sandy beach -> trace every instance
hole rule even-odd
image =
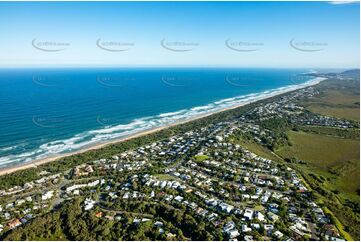
[[[58,160],[62,158],[86,152],[86,151],[99,149],[105,146],[112,144],[129,140],[138,137],[144,136],[148,134],[156,132],[170,127],[189,122],[215,114],[221,112],[233,109],[253,103],[258,101],[263,100],[283,94],[297,90],[316,85],[327,78],[317,78],[313,79],[306,83],[299,85],[295,85],[291,87],[282,89],[276,91],[270,92],[261,96],[258,96],[250,101],[245,102],[232,106],[224,108],[205,114],[199,115],[175,122],[171,124],[166,125],[139,132],[128,136],[88,146],[84,148],[77,151],[71,152],[64,154],[56,155],[42,159],[35,160],[27,163],[21,164],[14,166],[2,168],[0,170],[0,176],[18,171],[23,170],[30,168],[34,168],[41,165]]]

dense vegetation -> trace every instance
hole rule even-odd
[[[101,212],[101,208],[90,212],[84,212],[81,206],[82,199],[76,199],[73,201],[65,203],[62,207],[53,212],[40,217],[35,218],[33,222],[17,229],[16,233],[5,234],[3,240],[79,240],[83,241],[90,240],[90,241],[99,240],[184,240],[188,238],[195,240],[207,240],[214,239],[214,235],[219,241],[223,238],[221,233],[215,233],[211,234],[214,228],[206,228],[205,223],[197,221],[191,213],[184,208],[180,209],[176,209],[161,203],[158,204],[146,202],[130,202],[122,206],[123,210],[133,211],[133,213],[122,213],[118,220],[112,220],[104,218],[99,218],[94,215],[98,212]],[[170,238],[168,233],[160,233],[158,228],[153,225],[152,221],[139,223],[133,223],[135,211],[144,217],[149,216],[150,218],[155,215],[164,224],[163,229],[175,236]],[[141,212],[146,210],[148,215]],[[128,206],[126,210],[124,206]]]

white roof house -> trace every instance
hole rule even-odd
[[[84,210],[89,210],[93,208],[95,204],[95,201],[89,198],[86,198],[84,202]]]
[[[242,227],[242,232],[244,233],[253,231],[252,230],[252,228],[248,227],[247,224],[243,224]]]
[[[234,229],[228,232],[229,239],[230,238],[231,239],[235,238],[240,235],[239,231],[236,229]]]
[[[53,197],[54,193],[54,191],[48,191],[42,195],[42,200],[47,200]]]
[[[245,208],[244,215],[243,215],[246,219],[251,220],[252,220],[253,216],[253,212],[254,214],[253,210],[252,210],[248,208],[246,210]]]
[[[258,219],[260,221],[265,221],[265,216],[260,212],[258,211],[254,214],[256,215],[256,219]]]
[[[277,230],[277,231],[272,234],[277,238],[280,239],[285,235],[283,233]]]

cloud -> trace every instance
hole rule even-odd
[[[346,4],[350,4],[357,3],[360,1],[330,1],[327,3],[337,5]]]

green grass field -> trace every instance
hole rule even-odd
[[[172,176],[168,174],[155,174],[154,176],[161,180],[174,180],[178,178]]]
[[[270,151],[269,149],[258,144],[253,141],[244,139],[240,137],[233,137],[230,141],[235,144],[238,144],[250,151],[256,154],[265,158],[270,159],[276,161],[283,161],[283,159],[278,156]]]
[[[353,90],[344,90],[342,88],[337,90],[331,89],[326,89],[321,96],[316,97],[315,100],[319,100],[325,103],[337,105],[346,105],[352,107],[358,107],[357,102],[359,102],[359,96],[358,94],[353,92]]]
[[[311,112],[323,115],[330,116],[338,118],[345,118],[358,121],[360,118],[359,111],[358,113],[358,108],[339,106],[341,107],[330,106],[322,104],[316,103],[312,103],[306,108]]]
[[[328,189],[339,191],[341,196],[355,201],[359,201],[358,190],[360,185],[359,162],[360,151],[359,150],[359,140],[353,139],[346,139],[324,135],[300,132],[289,131],[287,134],[292,145],[283,147],[276,151],[276,153],[285,158],[296,158],[307,162],[307,165],[299,165],[303,170],[309,172],[314,173],[327,179],[324,184]]]
[[[209,157],[206,155],[198,155],[193,158],[198,162],[201,162],[208,159]]]
[[[313,126],[305,125],[303,126],[299,126],[297,127],[299,131],[309,132],[311,133],[324,135],[337,137],[340,138],[347,138],[359,140],[359,130],[355,128],[349,129],[342,129],[331,127],[317,126]]]
[[[308,100],[304,104],[309,111],[323,115],[331,116],[339,118],[344,118],[358,121],[360,120],[359,109],[359,94],[349,89],[344,89],[340,88],[339,90],[329,88],[322,91],[322,94]]]

